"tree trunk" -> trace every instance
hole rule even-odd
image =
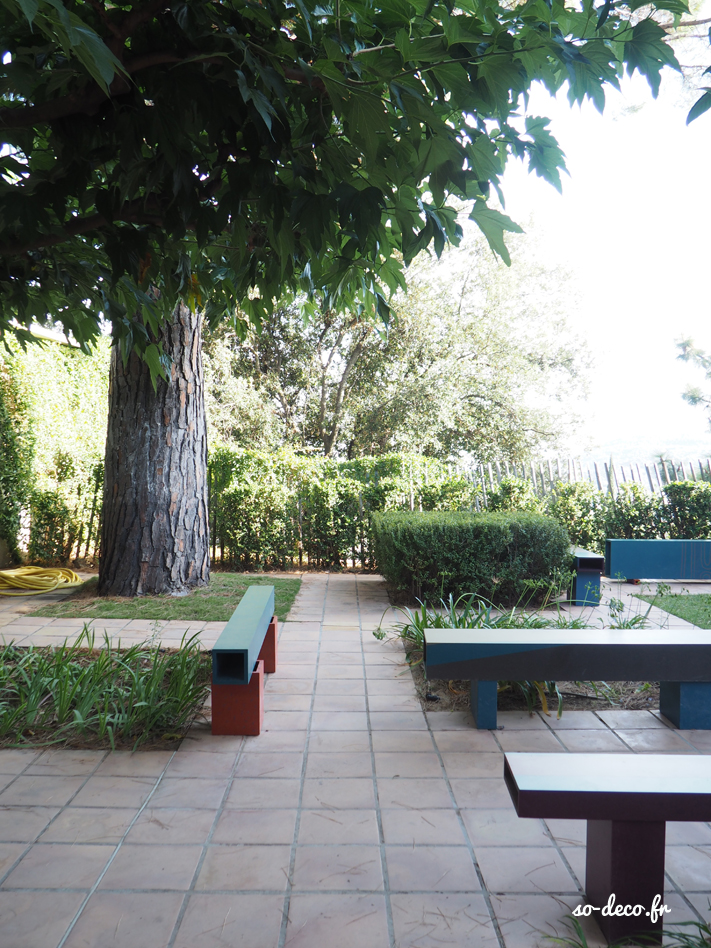
[[[133,352],[124,366],[118,345],[114,344],[111,361],[99,584],[100,595],[133,596],[165,593],[178,595],[209,581],[209,532],[207,498],[207,449],[200,317],[179,302],[170,324],[163,328],[158,339],[172,362],[170,382],[158,378],[155,392],[147,365]]]

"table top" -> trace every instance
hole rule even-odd
[[[496,646],[518,645],[534,649],[543,647],[569,645],[616,645],[620,646],[635,645],[711,645],[711,630],[669,629],[616,630],[610,629],[557,629],[553,628],[535,629],[426,629],[424,635],[427,644],[439,645],[452,643],[482,645],[486,643]]]
[[[504,777],[519,816],[583,819],[681,821],[711,820],[711,756],[701,755],[509,753],[505,755]]]

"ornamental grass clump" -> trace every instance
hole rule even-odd
[[[584,614],[574,616],[564,613],[559,607],[553,614],[514,606],[507,609],[496,609],[492,603],[474,595],[462,595],[456,599],[450,594],[447,600],[443,599],[435,607],[422,603],[415,609],[401,607],[396,610],[405,618],[393,626],[389,633],[401,640],[405,649],[406,661],[412,669],[423,663],[426,630],[434,629],[470,630],[481,629],[590,629],[590,619]],[[557,705],[557,717],[562,717],[563,697],[556,681],[519,680],[498,682],[498,693],[517,689],[524,698],[531,714],[539,701],[543,712],[548,714],[549,698]],[[632,616],[626,613],[624,602],[612,598],[608,604],[611,628],[624,629],[640,629],[645,627],[649,612]],[[613,691],[606,682],[580,681],[576,685],[586,685],[597,695],[601,694],[612,702]],[[379,640],[384,641],[389,635],[381,626],[372,634]]]
[[[210,656],[199,648],[196,636],[183,640],[179,649],[168,651],[157,646],[135,645],[128,647],[114,646],[106,636],[101,649],[94,649],[94,633],[86,624],[81,635],[73,645],[65,643],[59,647],[23,648],[8,645],[0,650],[0,745],[55,744],[118,747],[180,739],[201,711],[208,694],[210,678]]]

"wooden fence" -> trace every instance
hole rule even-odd
[[[497,488],[503,478],[511,477],[529,480],[538,496],[542,497],[549,493],[557,482],[590,482],[596,489],[616,494],[621,484],[635,482],[651,493],[659,493],[668,484],[674,481],[686,480],[711,482],[711,462],[710,458],[682,461],[662,459],[656,462],[592,462],[583,464],[578,458],[537,460],[516,465],[504,461],[469,467],[457,465],[452,470],[457,473],[465,473],[476,484],[480,486],[483,506],[488,506],[488,494]]]

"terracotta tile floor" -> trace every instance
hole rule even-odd
[[[504,750],[597,751],[628,753],[711,753],[711,732],[677,732],[651,712],[566,712],[561,722],[514,712],[500,712],[497,732],[476,732],[467,713],[421,713],[400,650],[372,638],[386,605],[382,581],[376,576],[307,575],[288,621],[281,625],[279,670],[266,682],[266,730],[257,738],[215,738],[205,726],[196,727],[177,752],[0,751],[0,947],[5,948],[501,948],[535,948],[547,944],[543,934],[565,933],[564,916],[582,901],[585,831],[582,821],[517,819],[502,779]],[[711,825],[669,823],[667,844],[667,924],[709,917],[711,896]],[[46,623],[15,616],[2,630],[24,642],[47,633]],[[588,924],[590,948],[603,943],[593,924]],[[124,635],[133,623],[114,624],[106,631]],[[208,628],[205,644],[220,631]]]

